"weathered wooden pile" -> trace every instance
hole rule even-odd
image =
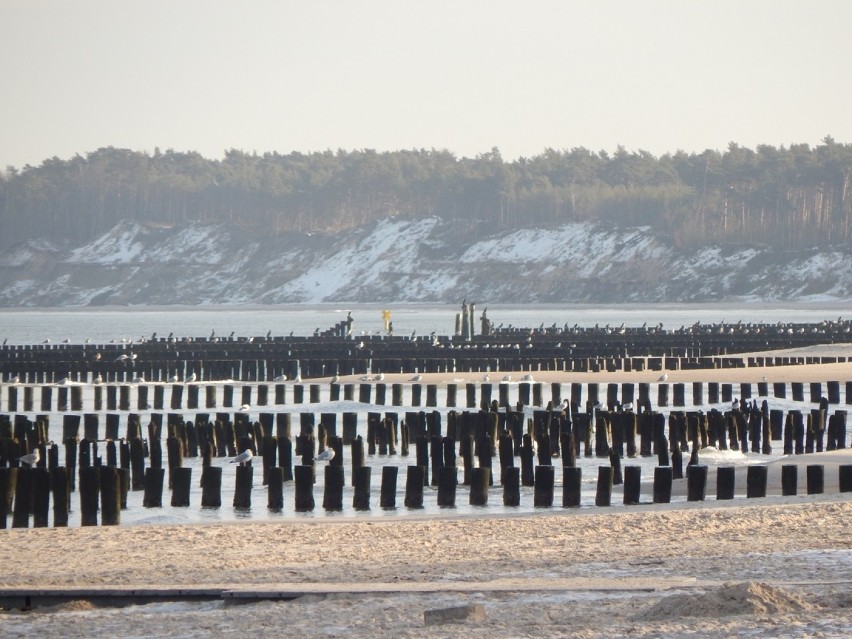
[[[807,324],[714,326],[700,325],[669,331],[659,327],[496,329],[488,327],[485,335],[459,334],[448,336],[353,335],[342,325],[312,336],[262,336],[243,338],[157,338],[118,344],[54,344],[4,345],[0,347],[0,374],[5,381],[16,376],[29,383],[57,382],[62,379],[90,381],[99,376],[106,381],[128,382],[138,378],[162,382],[175,378],[183,380],[194,374],[198,380],[270,381],[282,376],[316,378],[350,374],[552,370],[567,371],[618,371],[732,368],[754,365],[765,366],[846,361],[835,357],[742,357],[735,354],[852,341],[852,322],[840,321]]]
[[[268,509],[284,510],[284,484],[293,480],[293,510],[313,511],[317,452],[330,448],[336,452],[324,469],[323,510],[342,510],[347,446],[355,510],[369,510],[371,471],[365,457],[408,457],[413,443],[416,464],[407,467],[404,507],[422,509],[424,486],[436,487],[438,507],[455,506],[460,458],[463,485],[469,486],[469,504],[486,506],[495,476],[501,482],[503,505],[519,506],[522,486],[533,487],[534,507],[552,507],[554,502],[555,460],[562,460],[563,507],[580,506],[581,471],[576,462],[579,455],[607,459],[598,469],[596,506],[610,506],[613,485],[624,484],[624,504],[640,504],[641,467],[627,465],[622,472],[621,459],[657,456],[658,465],[654,473],[653,502],[669,502],[674,480],[687,478],[688,500],[704,500],[708,472],[697,457],[699,449],[709,446],[770,454],[772,441],[783,441],[785,455],[838,449],[846,446],[847,410],[830,413],[826,398],[810,412],[769,410],[767,403],[746,403],[731,411],[672,411],[668,417],[656,411],[602,410],[589,404],[586,411],[570,401],[560,408],[536,409],[528,420],[522,406],[501,408],[496,400],[480,411],[449,411],[444,422],[440,411],[368,412],[365,439],[358,434],[358,413],[343,412],[338,436],[338,413],[298,413],[298,435],[293,436],[293,413],[262,413],[256,423],[240,413],[196,414],[195,421],[185,421],[180,413],[152,414],[145,433],[137,415],[128,415],[123,434],[119,415],[107,415],[103,430],[98,415],[64,415],[61,441],[64,448],[64,464],[60,464],[60,447],[50,439],[49,419],[29,420],[24,414],[0,421],[0,528],[12,513],[12,526],[47,526],[51,500],[54,526],[67,526],[71,492],[79,491],[81,525],[118,524],[130,490],[144,491],[143,507],[161,507],[164,485],[170,487],[172,507],[190,507],[191,468],[184,466],[184,459],[202,457],[201,507],[221,507],[222,466],[214,464],[215,458],[233,458],[247,450],[261,464],[263,485],[268,487]],[[254,472],[251,459],[236,468],[233,508],[250,509]],[[380,508],[396,508],[398,466],[382,467]],[[766,496],[766,466],[748,466],[747,497]],[[734,467],[722,467],[717,472],[717,499],[734,497]],[[821,493],[825,474],[818,464],[807,468],[808,492]],[[782,494],[797,494],[796,465],[783,469]],[[841,491],[852,491],[852,465],[839,468],[837,480]],[[40,452],[27,468],[18,457],[36,449]],[[684,473],[683,455],[691,455]],[[167,456],[164,464],[162,443],[165,439]]]

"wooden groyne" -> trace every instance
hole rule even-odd
[[[852,322],[839,321],[808,324],[715,326],[701,325],[669,331],[660,327],[491,329],[486,334],[437,336],[353,335],[342,326],[311,336],[262,336],[239,338],[161,337],[116,344],[7,344],[0,346],[0,374],[3,380],[17,379],[30,383],[54,383],[61,380],[114,382],[188,380],[274,381],[278,378],[305,379],[359,374],[512,371],[621,371],[707,369],[843,362],[845,357],[744,357],[737,354],[852,341]]]
[[[828,399],[821,398],[817,409],[770,410],[767,402],[741,400],[731,410],[636,412],[568,401],[563,407],[536,409],[529,418],[522,405],[502,408],[495,402],[486,410],[441,412],[436,411],[368,412],[365,438],[358,434],[358,413],[268,412],[252,423],[243,413],[196,414],[192,422],[179,413],[153,414],[144,430],[138,415],[107,415],[105,425],[94,415],[65,415],[60,436],[45,417],[33,421],[22,415],[0,421],[0,527],[6,527],[9,514],[15,527],[46,526],[52,501],[54,526],[67,525],[71,494],[78,492],[82,525],[118,525],[130,491],[143,491],[143,508],[162,508],[164,488],[170,489],[172,507],[189,507],[192,469],[184,466],[186,460],[201,460],[202,507],[222,507],[222,468],[213,462],[248,450],[253,454],[235,468],[233,508],[251,511],[252,488],[258,481],[268,487],[268,509],[308,512],[316,508],[317,453],[328,448],[336,452],[324,470],[323,510],[344,510],[343,492],[349,475],[353,489],[351,507],[357,511],[376,507],[371,501],[372,468],[365,460],[407,457],[413,444],[415,465],[406,466],[404,508],[422,508],[424,486],[437,491],[437,507],[455,507],[459,485],[467,487],[469,505],[487,506],[492,485],[501,485],[504,506],[520,506],[523,485],[532,487],[535,508],[578,507],[582,474],[576,463],[579,457],[599,459],[595,505],[611,506],[614,486],[623,484],[623,504],[641,504],[641,468],[630,463],[633,458],[658,458],[651,495],[656,504],[671,501],[674,482],[685,477],[688,500],[703,501],[707,493],[707,472],[700,462],[701,448],[769,454],[780,441],[785,454],[797,455],[845,448],[847,440],[847,410],[830,410]],[[722,467],[717,474],[716,499],[732,499],[736,473],[746,472],[746,497],[767,496],[766,466],[744,468]],[[806,491],[819,495],[829,481],[843,491],[852,490],[852,466],[839,466],[836,477],[828,477],[817,463],[806,469]],[[398,466],[381,471],[379,508],[396,508]],[[798,494],[798,478],[787,469],[782,476],[782,494]],[[37,449],[40,454],[27,465],[18,461],[21,456]],[[561,466],[562,499],[557,499],[557,466]],[[291,498],[285,499],[284,486],[294,481]],[[683,457],[689,454],[689,464],[683,469]]]

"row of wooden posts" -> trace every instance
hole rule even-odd
[[[28,527],[31,514],[34,527],[48,527],[49,507],[52,494],[54,527],[68,526],[70,506],[69,474],[64,466],[51,469],[0,469],[0,528],[6,528],[8,512],[12,512],[12,528]],[[102,525],[119,525],[121,509],[127,509],[127,496],[130,485],[130,470],[111,466],[91,466],[80,469],[80,509],[82,526],[89,526]],[[509,508],[521,505],[521,485],[533,486],[533,504],[535,508],[549,508],[554,506],[555,466],[539,464],[529,478],[523,468],[507,467],[501,471],[502,503]],[[641,504],[641,467],[629,465],[622,470],[618,465],[598,466],[595,503],[599,507],[611,506],[614,485],[623,484],[623,504],[630,505]],[[316,507],[314,494],[315,468],[310,465],[297,465],[294,470],[294,512],[312,512]],[[330,464],[324,467],[325,478],[322,505],[324,511],[342,511],[345,480],[343,466]],[[427,470],[422,466],[407,466],[404,506],[410,509],[423,509]],[[437,506],[442,508],[456,507],[458,471],[456,466],[442,466],[437,475]],[[472,467],[468,481],[470,506],[487,506],[492,479],[489,467]],[[371,510],[371,469],[368,465],[354,468],[352,508],[356,511]],[[205,466],[202,473],[202,508],[221,508],[221,467]],[[572,508],[581,506],[582,468],[563,465],[562,507]],[[251,510],[252,504],[253,467],[237,466],[233,507],[238,510]],[[656,466],[653,478],[653,503],[670,503],[678,467]],[[284,508],[285,468],[275,467],[267,471],[267,509],[280,513]],[[161,508],[165,468],[148,468],[145,473],[143,507]],[[192,468],[173,468],[171,507],[189,507]],[[696,464],[688,466],[686,474],[687,501],[706,500],[708,467]],[[380,509],[397,508],[398,466],[383,466],[381,475]],[[746,498],[758,498],[767,496],[767,466],[752,465],[747,467]],[[734,500],[736,470],[734,466],[717,467],[716,500]],[[825,474],[823,465],[813,464],[806,467],[806,494],[824,493]],[[798,495],[798,465],[782,465],[781,495]],[[852,465],[839,465],[838,484],[840,492],[852,492]]]
[[[454,408],[463,404],[468,408],[489,405],[496,399],[501,406],[513,404],[510,390],[517,386],[517,402],[527,406],[541,407],[546,405],[543,382],[521,382],[516,384],[472,382],[464,384],[446,383],[446,408]],[[369,404],[403,406],[405,387],[410,388],[410,406],[438,407],[438,384],[347,383],[329,385],[329,401],[355,401]],[[222,408],[317,403],[323,401],[322,384],[281,384],[265,384],[248,384],[238,388],[233,384],[222,384]],[[40,389],[39,411],[84,412],[83,385],[65,386],[41,385],[7,386],[7,401],[0,408],[10,413],[35,411],[35,390]],[[165,410],[165,384],[93,385],[93,410],[131,410],[131,392],[136,389],[136,410]],[[570,383],[570,400],[578,404],[583,403],[583,396],[594,405],[601,401],[611,408],[618,404],[634,403],[651,408],[651,383],[576,383]],[[753,398],[753,384],[707,383],[699,382],[691,383],[693,405],[728,403],[735,399]],[[176,384],[168,384],[170,391],[169,406],[173,410],[202,408],[200,393],[204,392],[204,408],[217,408],[217,384]],[[686,407],[686,383],[657,383],[656,407]],[[841,404],[841,381],[827,381],[823,393],[823,383],[809,383],[809,399],[812,404],[826,398],[830,404]],[[805,401],[805,382],[790,383],[790,395],[793,401]],[[558,406],[563,400],[561,382],[550,383],[550,402]],[[772,396],[779,399],[787,399],[787,383],[773,383]],[[757,397],[770,397],[770,383],[757,383]],[[845,383],[846,404],[852,403],[852,380]],[[464,396],[461,400],[458,392],[463,388]]]

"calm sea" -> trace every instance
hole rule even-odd
[[[415,304],[357,305],[326,304],[320,305],[143,307],[0,309],[0,340],[7,339],[9,344],[60,342],[66,339],[79,343],[89,339],[94,343],[106,343],[112,340],[147,338],[156,332],[158,336],[205,337],[214,332],[220,336],[262,336],[271,331],[273,335],[312,335],[316,329],[324,330],[345,319],[349,311],[354,319],[353,331],[373,333],[383,330],[383,311],[390,311],[394,333],[398,335],[425,334],[451,335],[455,332],[456,318],[462,306],[420,305]],[[564,326],[625,325],[634,326],[662,324],[668,330],[697,323],[738,323],[814,322],[852,316],[852,301],[808,304],[791,304],[739,303],[632,305],[476,305],[475,316],[478,320],[484,309],[495,326],[513,327]]]

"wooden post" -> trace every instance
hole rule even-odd
[[[80,467],[80,488],[81,526],[97,526],[97,519],[100,477],[100,470],[96,467]]]
[[[440,471],[438,484],[437,505],[440,507],[455,507],[456,489],[457,483],[457,471],[456,467],[451,467],[443,466]]]
[[[324,472],[324,478],[323,509],[327,511],[343,511],[343,491],[345,482],[344,473],[344,467],[340,465],[326,464]]]
[[[551,465],[539,465],[535,467],[534,486],[534,508],[544,507],[548,508],[553,506],[554,482],[554,467]]]
[[[298,465],[294,467],[295,475],[295,512],[309,512],[314,510],[315,504],[313,493],[314,473],[314,466]]]
[[[581,491],[582,469],[575,466],[563,466],[563,494],[562,507],[569,508],[580,507],[581,499]]]
[[[469,504],[473,506],[486,506],[488,502],[488,492],[491,476],[491,469],[486,467],[478,467],[472,469],[469,499]]]
[[[806,465],[807,494],[822,494],[824,491],[824,466],[819,464]]]
[[[797,496],[798,466],[794,464],[787,464],[781,466],[781,476],[782,496]]]
[[[176,467],[171,469],[172,490],[171,503],[171,507],[190,507],[190,498],[191,476],[192,468]]]
[[[641,466],[630,465],[624,467],[623,505],[635,505],[639,503],[641,490]]]
[[[717,486],[716,490],[717,496],[717,500],[730,500],[734,499],[735,491],[735,466],[721,466],[717,468]]]
[[[354,470],[353,475],[354,492],[353,499],[353,509],[360,511],[365,511],[370,509],[370,488],[371,468],[368,466],[362,466]]]
[[[32,509],[33,477],[32,479],[33,469],[28,467],[19,467],[17,475],[17,482],[14,497],[12,528],[25,528],[29,527],[29,517]]]
[[[520,469],[513,466],[503,467],[501,474],[501,482],[503,486],[503,502],[504,506],[509,506],[516,507],[520,505]]]
[[[102,525],[119,525],[120,521],[121,501],[121,486],[117,467],[103,466],[100,469],[101,518]]]
[[[277,437],[278,455],[278,464],[283,472],[283,481],[289,481],[293,480],[293,450],[292,441],[287,437]]]
[[[599,507],[607,507],[611,505],[611,498],[613,482],[613,470],[612,466],[598,466],[598,472],[595,505]]]
[[[269,511],[276,512],[281,512],[284,506],[283,497],[284,469],[277,467],[271,467],[266,472],[268,500],[267,507]]]
[[[767,477],[767,467],[762,465],[751,465],[747,467],[747,498],[761,498],[766,497]]]
[[[18,468],[10,468],[0,467],[0,529],[7,529],[7,517],[13,506],[13,502],[17,484],[17,478]]]
[[[689,465],[687,473],[687,501],[704,501],[706,496],[706,487],[708,470],[707,466],[701,465]]]
[[[852,464],[842,464],[838,466],[838,474],[839,492],[843,493],[846,492],[852,492]],[[2,491],[0,491],[0,495],[2,495]],[[3,484],[0,481],[0,486]]]
[[[45,468],[36,467],[31,470],[33,482],[33,528],[48,527],[48,520],[50,496],[50,471]]]
[[[671,499],[672,485],[673,478],[672,473],[672,468],[669,466],[657,466],[654,471],[653,492],[653,497],[654,503],[670,503]]]
[[[162,508],[162,496],[165,473],[165,469],[161,468],[150,467],[145,470],[144,488],[143,507],[150,508],[154,507],[157,508]]]
[[[365,454],[362,436],[358,436],[352,441],[351,446],[352,481],[352,485],[355,486],[355,475],[357,469],[365,466]]]
[[[388,510],[396,508],[396,492],[398,472],[398,467],[394,466],[383,466],[382,473],[380,500],[380,508]]]
[[[426,471],[422,466],[407,466],[405,504],[406,508],[416,509],[423,508],[423,489],[425,481]]]
[[[202,508],[217,508],[221,507],[221,498],[222,468],[218,466],[204,466],[201,474],[202,498],[201,504]]]
[[[53,511],[54,527],[67,527],[70,507],[69,499],[70,497],[70,490],[68,469],[64,467],[58,467],[51,470],[51,487],[53,503]],[[0,496],[2,496],[2,478],[0,475]],[[4,517],[0,511],[0,528]],[[0,509],[2,509],[2,504],[0,504]]]

